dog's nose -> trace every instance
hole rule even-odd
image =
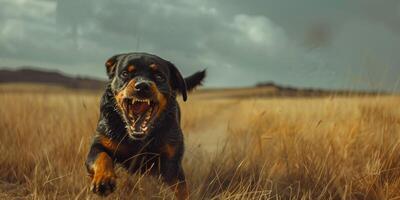
[[[146,82],[139,82],[135,84],[135,90],[137,91],[146,92],[144,91],[149,91],[150,89],[150,84]]]

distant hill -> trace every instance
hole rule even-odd
[[[0,69],[0,83],[31,83],[48,84],[66,87],[76,89],[83,89],[96,90],[103,89],[105,85],[105,81],[97,79],[85,77],[76,77],[68,76],[58,72],[52,71],[44,71],[36,69],[26,68],[15,70],[4,69]]]
[[[261,82],[253,87],[239,88],[225,88],[201,89],[195,92],[195,96],[203,98],[254,98],[277,97],[317,97],[334,95],[335,96],[351,96],[355,95],[359,96],[370,95],[378,95],[384,93],[373,92],[342,90],[328,90],[308,88],[303,88],[283,86],[272,82]],[[101,90],[105,88],[105,81],[97,79],[84,77],[74,77],[65,75],[59,72],[51,71],[45,71],[29,68],[25,68],[23,69],[14,70],[4,69],[0,69],[0,83],[31,83],[65,87],[74,89]]]
[[[222,88],[202,89],[196,92],[196,96],[199,98],[205,98],[207,99],[212,98],[216,99],[221,98],[234,98],[238,99],[255,98],[277,98],[281,97],[285,98],[289,97],[293,98],[297,97],[301,98],[308,97],[320,97],[343,96],[370,96],[383,95],[387,94],[383,92],[365,91],[341,90],[315,89],[317,88],[305,88],[285,86],[280,85],[273,82],[261,82],[252,87],[234,88]]]

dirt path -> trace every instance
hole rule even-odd
[[[203,124],[207,124],[206,126],[202,126],[191,131],[189,135],[185,138],[186,146],[191,148],[195,147],[196,148],[200,148],[208,152],[215,152],[222,148],[225,143],[228,132],[228,128],[230,119],[231,118],[235,103],[230,103],[225,107],[216,113],[218,113],[204,120]]]

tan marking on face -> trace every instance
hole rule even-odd
[[[115,96],[115,98],[117,102],[117,106],[122,110],[123,110],[123,103],[124,95],[124,91],[122,91],[118,92]]]
[[[125,95],[125,96],[129,96],[133,94],[135,90],[135,87],[136,81],[134,79],[130,80],[130,81],[124,89]]]
[[[122,110],[124,110],[123,106],[123,102],[124,98],[128,97],[134,93],[134,90],[136,82],[135,80],[131,80],[127,85],[127,86],[120,91],[115,95],[115,98],[117,102],[117,106]]]
[[[152,64],[148,66],[150,67],[150,68],[154,70],[156,70],[158,68],[157,64]]]
[[[157,87],[156,84],[152,83],[151,85],[151,89],[153,93],[156,97],[158,102],[158,104],[157,116],[158,118],[165,109],[167,104],[167,99],[164,94],[161,93]]]
[[[130,72],[134,72],[136,68],[135,67],[134,65],[130,65],[129,67],[128,65],[127,71]]]

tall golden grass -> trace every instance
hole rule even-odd
[[[186,140],[184,167],[191,190],[191,199],[400,199],[400,97],[338,97],[305,99],[216,99],[208,100],[194,96],[186,103],[182,103],[183,118],[182,123]],[[99,94],[86,94],[82,92],[11,92],[3,91],[0,96],[0,199],[100,199],[88,191],[89,180],[84,167],[84,162],[97,121]],[[141,175],[129,176],[124,170],[118,169],[117,191],[106,199],[173,199],[173,193],[156,178]]]

